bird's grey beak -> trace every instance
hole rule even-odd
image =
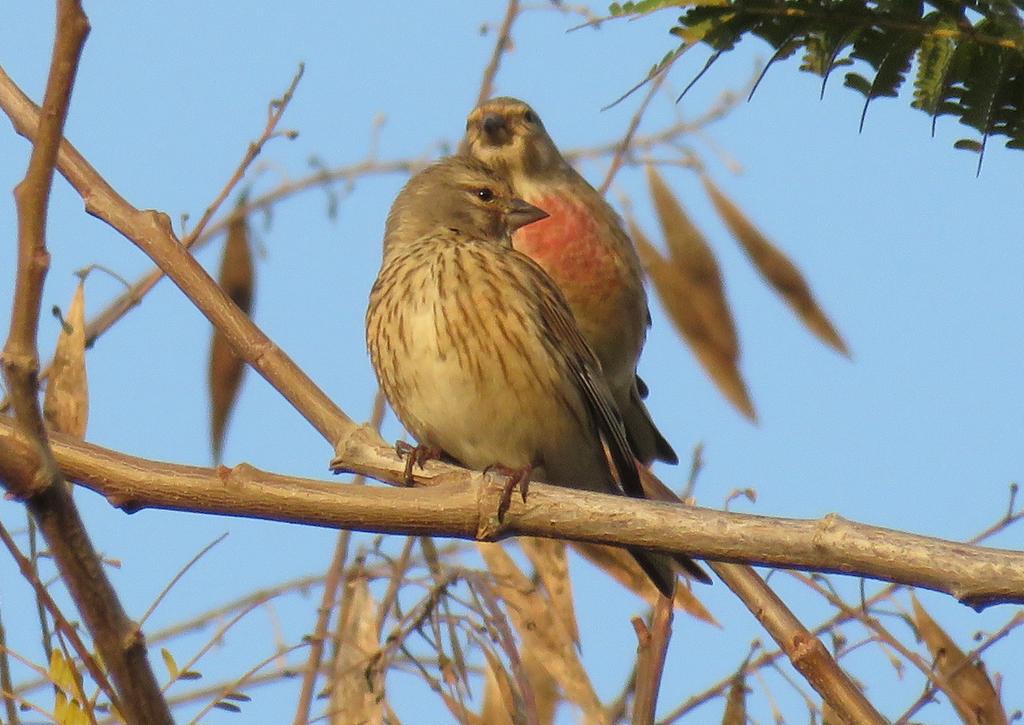
[[[514,231],[522,227],[549,217],[547,212],[520,199],[517,198],[512,200],[506,215],[510,229]]]
[[[505,118],[502,114],[489,113],[484,115],[482,122],[482,128],[487,141],[492,145],[503,145],[509,141],[510,137],[509,129]]]

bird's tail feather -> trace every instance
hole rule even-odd
[[[640,478],[646,497],[651,500],[682,504],[681,500],[675,493],[647,468],[640,466],[639,471]],[[711,584],[712,581],[707,573],[692,559],[679,553],[671,558],[691,577],[705,584]]]
[[[628,551],[662,594],[670,599],[674,597],[674,589],[676,582],[676,573],[670,559],[664,555],[640,549],[629,549]]]
[[[678,463],[678,457],[672,447],[656,427],[643,401],[638,389],[634,386],[630,393],[629,401],[618,400],[619,405],[629,441],[638,459],[647,466],[656,459],[673,465]]]

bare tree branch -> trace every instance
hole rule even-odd
[[[413,535],[425,534],[490,541],[521,535],[638,547],[716,560],[860,576],[927,588],[949,594],[978,610],[997,603],[1024,603],[1024,556],[1022,552],[976,546],[865,525],[830,515],[816,521],[765,517],[625,498],[538,484],[526,503],[513,505],[502,524],[496,522],[497,503],[504,480],[433,461],[415,475],[420,489],[343,486],[260,471],[250,465],[213,469],[157,462],[125,455],[55,434],[52,443],[55,456],[66,476],[105,496],[112,504],[130,512],[150,508],[201,512],[373,532]],[[6,475],[30,443],[9,421],[0,418],[0,475]],[[404,464],[391,447],[379,442],[369,467],[389,481],[404,480]]]
[[[18,709],[11,677],[6,638],[6,630],[0,620],[0,697],[2,697],[9,725],[20,725],[18,714]]]
[[[251,143],[235,171],[213,202],[209,205],[197,225],[182,243],[186,248],[190,248],[203,233],[207,225],[235,186],[241,181],[249,167],[261,152],[265,144],[276,135],[276,128],[284,114],[304,73],[304,65],[300,64],[296,73],[282,97],[271,102],[266,125],[257,142]],[[289,134],[290,139],[295,134]]]
[[[947,678],[919,655],[904,645],[885,628],[876,618],[869,615],[859,607],[851,607],[814,579],[799,572],[791,572],[797,579],[812,589],[832,605],[851,618],[857,620],[881,642],[886,644],[914,666],[937,687],[941,689],[958,709],[962,708],[971,709],[963,700],[963,696],[952,686]]]
[[[816,635],[810,633],[752,567],[743,565],[714,562],[712,568],[744,603],[787,655],[794,667],[807,681],[848,723],[885,723],[884,719],[839,666]]]
[[[2,360],[18,426],[32,442],[22,448],[20,460],[3,482],[7,489],[23,499],[42,532],[64,580],[86,622],[117,689],[114,705],[130,722],[171,723],[171,717],[148,662],[141,632],[125,613],[95,551],[47,442],[47,434],[38,402],[38,354],[36,342],[43,284],[50,263],[45,241],[46,218],[55,165],[57,161],[78,63],[90,27],[79,1],[58,0],[57,25],[51,64],[42,108],[33,122],[33,148],[25,178],[14,190],[18,209],[19,242],[18,265],[10,332]]]

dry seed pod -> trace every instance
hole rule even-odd
[[[751,223],[734,203],[723,194],[707,177],[703,177],[704,186],[721,217],[745,251],[760,274],[795,312],[807,328],[821,340],[845,356],[850,357],[849,348],[815,299],[806,280],[795,264]]]
[[[480,714],[476,716],[476,721],[482,725],[508,725],[533,721],[543,725],[553,725],[558,706],[562,700],[557,685],[529,648],[519,648],[519,657],[523,675],[530,684],[531,703],[526,702],[521,689],[494,652],[485,646],[483,652],[487,661],[484,701]],[[531,718],[529,710],[531,706],[535,717]]]
[[[220,461],[227,422],[236,401],[244,370],[244,362],[237,356],[220,330],[214,329],[211,345],[209,368],[209,384],[211,404],[211,445],[215,461]],[[254,283],[254,272],[246,218],[239,216],[233,218],[228,228],[227,238],[219,275],[219,283],[228,296],[247,314],[251,313]]]
[[[551,605],[559,618],[565,624],[574,643],[579,644],[579,632],[576,617],[571,582],[568,569],[568,561],[565,543],[561,541],[528,537],[523,537],[518,543],[531,562],[537,575],[543,584]]]
[[[496,725],[513,725],[516,721],[515,716],[520,704],[517,700],[512,679],[496,654],[484,646],[483,652],[487,661],[485,672],[486,676],[483,705],[478,718],[479,723],[492,723]]]
[[[359,576],[348,583],[346,593],[349,599],[342,608],[346,618],[338,623],[337,648],[331,690],[331,710],[334,723],[383,723],[384,709],[384,682],[380,668],[376,666],[376,656],[380,649],[377,636],[378,627],[377,606],[365,578]]]
[[[727,696],[726,705],[722,720],[722,725],[746,725],[747,720],[746,699],[747,690],[745,679],[741,671],[733,679]]]
[[[708,321],[714,316],[706,311],[715,306],[710,303],[702,304],[694,300],[699,300],[711,290],[712,286],[699,287],[671,261],[667,260],[651,245],[646,236],[632,218],[627,220],[630,235],[635,243],[642,264],[669,316],[719,390],[733,406],[752,421],[756,421],[756,411],[738,366],[738,347],[730,351],[731,345],[721,346],[720,340],[728,336],[721,330],[714,332],[717,323]]]
[[[87,428],[89,400],[85,356],[85,344],[84,279],[77,286],[68,315],[58,339],[44,398],[43,412],[48,425],[55,431],[83,439]]]
[[[738,361],[740,353],[738,338],[733,318],[726,299],[724,285],[720,269],[712,249],[698,229],[690,220],[667,184],[653,166],[647,166],[647,174],[650,191],[670,254],[670,259],[689,284],[691,297],[687,302],[696,309],[703,321],[707,336],[724,357]]]
[[[950,699],[963,721],[969,725],[1006,725],[1007,718],[998,696],[981,662],[968,661],[965,655],[952,639],[923,608],[916,597],[912,595],[915,624],[919,635],[930,651],[938,671],[945,676],[956,697]]]
[[[525,677],[531,685],[531,692],[538,722],[542,725],[549,725],[555,721],[555,715],[562,698],[557,684],[546,672],[540,658],[542,654],[529,647],[522,647],[520,651],[521,666]]]
[[[536,691],[538,679],[550,678],[560,686],[565,698],[582,709],[583,720],[601,722],[605,719],[604,709],[587,672],[580,660],[567,628],[554,614],[543,597],[502,546],[497,544],[479,543],[477,547],[494,579],[494,594],[506,602],[508,614],[520,639],[522,652],[529,650],[541,665],[544,674],[530,679]]]

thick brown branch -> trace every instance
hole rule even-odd
[[[709,559],[869,577],[942,591],[978,609],[997,603],[1024,603],[1024,553],[969,545],[850,522],[832,514],[818,521],[762,517],[623,498],[538,484],[526,503],[513,504],[500,527],[494,521],[502,480],[431,461],[415,478],[424,488],[404,489],[344,486],[263,472],[248,465],[215,469],[177,465],[135,458],[54,434],[52,447],[63,472],[128,511],[155,508],[202,512],[374,532],[492,540],[523,535],[642,547]],[[379,445],[370,466],[384,480],[399,482],[404,478],[404,463],[389,446]],[[0,468],[23,453],[27,443],[10,422],[0,418]]]
[[[866,610],[849,605],[837,596],[827,587],[810,577],[798,572],[790,573],[835,607],[852,619],[857,619],[869,631],[873,632],[875,637],[916,667],[927,678],[942,690],[958,710],[962,712],[970,709],[963,697],[950,683],[946,676],[921,656],[903,644],[895,637],[875,617],[868,614]]]
[[[89,28],[88,21],[77,2],[58,2],[57,29],[42,111],[34,120],[34,143],[25,177],[17,186],[14,193],[18,212],[18,251],[16,280],[9,335],[3,353],[3,368],[14,406],[15,416],[21,426],[37,440],[39,449],[31,458],[39,468],[41,475],[25,478],[46,486],[57,474],[51,457],[45,449],[46,433],[38,400],[38,366],[37,335],[43,287],[49,263],[45,240],[47,213],[55,165],[81,53]],[[34,491],[20,491],[19,495],[30,495]]]

